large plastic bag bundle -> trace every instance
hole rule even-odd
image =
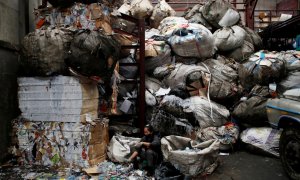
[[[167,136],[161,139],[161,147],[163,155],[165,160],[171,163],[175,168],[180,170],[180,172],[186,175],[196,176],[199,175],[204,175],[211,174],[216,168],[218,164],[219,141],[212,140],[203,142],[204,143],[199,143],[188,138],[177,136]]]
[[[278,88],[279,92],[283,93],[284,92],[291,89],[300,88],[300,71],[296,71],[288,73],[288,76],[283,80],[279,83]]]
[[[155,68],[163,65],[170,64],[171,64],[172,57],[171,56],[171,49],[169,45],[164,41],[156,41],[152,39],[147,39],[145,45],[145,58],[146,56],[145,64],[145,68],[147,72],[152,73]]]
[[[145,86],[147,89],[151,89],[155,91],[157,91],[163,86],[162,82],[157,79],[146,76],[145,79]]]
[[[161,21],[159,26],[158,29],[162,35],[169,36],[171,36],[174,30],[180,27],[186,27],[188,23],[188,22],[185,18],[181,17],[167,17]]]
[[[109,144],[108,149],[107,156],[108,154],[109,159],[115,162],[126,162],[127,158],[129,158],[132,152],[133,153],[135,150],[135,146],[139,143],[141,139],[139,138],[127,137],[119,135],[114,135],[116,136],[113,136]]]
[[[232,58],[236,61],[238,62],[242,62],[250,57],[255,51],[254,45],[250,42],[246,40],[245,39],[241,47],[234,49],[234,50],[224,54],[227,56],[225,57]]]
[[[207,141],[212,139],[221,141],[220,142],[220,149],[223,150],[230,150],[237,141],[239,136],[239,130],[238,126],[233,123],[227,123],[223,126],[217,127],[210,127],[202,129],[199,129],[196,134],[197,134],[197,138],[202,141]]]
[[[137,73],[138,71],[138,67],[136,66],[120,66],[119,69],[119,74],[125,78],[128,79],[132,79],[136,78]],[[119,62],[122,63],[136,63],[135,59],[134,59],[130,56],[129,56],[126,58],[120,59]]]
[[[252,41],[247,40],[252,43],[256,51],[261,50],[262,46],[263,48],[263,43],[261,38],[256,32],[251,29],[247,27],[244,27],[245,32],[246,30],[247,35],[249,35]]]
[[[120,48],[119,44],[115,39],[110,36],[104,35],[102,32],[85,30],[86,31],[81,31],[76,34],[71,44],[70,55],[68,59],[66,59],[66,64],[72,68],[76,71],[84,75],[89,76],[98,76],[104,80],[109,80],[114,70],[114,68],[119,57],[120,52]]]
[[[213,59],[209,59],[198,65],[202,66],[205,65],[209,70],[210,75],[211,73],[211,78],[210,82],[207,86],[209,85],[209,94],[212,99],[216,101],[221,100],[230,99],[236,97],[238,97],[240,93],[240,89],[237,84],[238,76],[237,70],[233,68],[234,65],[226,60],[221,58],[218,58],[218,60]]]
[[[175,10],[164,0],[159,0],[158,4],[154,6],[154,9],[151,17],[150,18],[150,23],[151,27],[156,28],[159,26],[161,21],[165,18],[171,16],[175,16],[176,14]]]
[[[201,78],[201,76],[202,76],[206,75],[204,73],[208,71],[203,67],[201,66],[191,65],[187,65],[180,63],[179,63],[172,66],[169,66],[159,67],[154,70],[154,75],[158,78],[164,78],[163,82],[166,86],[171,88],[172,89],[178,88],[183,89],[185,89],[187,85],[187,81],[188,77],[194,73],[199,73],[199,77],[196,77],[192,80],[197,80]]]
[[[54,74],[54,73],[59,74],[65,74],[65,65],[64,60],[68,51],[70,47],[70,43],[73,38],[73,33],[66,29],[58,28],[54,28],[56,29],[37,30],[25,36],[22,42],[21,52],[22,58],[20,62],[21,66],[20,70],[22,75],[37,76],[42,76]]]
[[[267,154],[273,155],[277,157],[279,157],[279,144],[281,133],[279,130],[268,127],[262,127],[260,128],[249,128],[245,130],[241,133],[240,138],[243,143],[245,143],[253,148],[255,148],[254,151],[258,154],[259,150],[264,154],[269,153]]]
[[[281,80],[285,75],[285,62],[279,59],[271,53],[258,52],[251,56],[248,61],[240,65],[240,67],[238,71],[240,81],[242,86],[247,89],[251,89],[255,84],[263,85],[267,85],[270,83],[277,82]]]
[[[187,27],[179,28],[175,29],[172,35],[168,40],[169,44],[171,45],[172,49],[177,55],[185,57],[189,57],[206,58],[212,57],[215,52],[215,44],[213,36],[211,32],[205,27],[203,25],[190,23]]]
[[[200,128],[213,127],[217,127],[221,126],[225,124],[230,114],[228,110],[223,106],[211,101],[208,99],[204,97],[196,96],[194,96],[187,99],[185,99],[182,103],[183,110],[188,113],[192,112],[194,115],[199,124]]]
[[[202,12],[203,8],[204,7],[200,4],[195,5],[184,17],[188,20],[189,23],[196,23],[201,24],[208,28],[210,30],[212,29],[211,25],[207,22],[203,16]]]
[[[278,58],[281,59],[286,62],[286,67],[287,71],[296,71],[296,70],[300,71],[300,60],[298,56],[298,51],[294,51],[293,50],[289,51],[283,51],[279,53],[278,54]]]
[[[215,43],[219,51],[228,51],[233,50],[237,48],[242,46],[246,36],[246,31],[242,28],[239,26],[233,26],[231,27],[225,27],[214,32],[213,36],[215,39]]]
[[[186,12],[185,11],[186,14],[184,16],[185,19],[189,19],[193,17],[195,14],[199,13],[201,8],[202,8],[202,5],[201,4],[197,4],[194,6]]]
[[[216,28],[225,27],[229,27],[234,25],[238,23],[240,19],[240,15],[239,14],[233,7],[230,3],[224,0],[210,0],[204,4],[202,12],[205,19],[212,25]]]
[[[267,118],[266,105],[267,100],[270,96],[268,87],[263,87],[256,85],[252,90],[249,95],[246,99],[241,100],[234,109],[233,113],[232,114],[233,118],[237,120],[240,124],[245,124],[253,126],[261,126],[265,125],[268,120]]]
[[[153,8],[152,3],[148,0],[132,0],[131,3],[131,7],[130,12],[132,16],[137,18],[140,19],[146,18],[151,16],[152,12],[153,12]]]

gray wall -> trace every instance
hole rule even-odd
[[[19,112],[17,102],[17,72],[18,52],[17,50],[22,39],[28,32],[34,30],[34,22],[33,9],[38,7],[38,0],[0,0],[0,143],[0,162],[7,153],[7,148],[10,142],[9,135],[11,127],[11,120],[18,116]]]

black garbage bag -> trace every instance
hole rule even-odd
[[[253,60],[253,55],[248,61],[240,65],[240,67],[238,71],[240,81],[243,87],[247,89],[251,89],[255,84],[264,85],[268,85],[269,83],[278,82],[285,76],[286,72],[285,66],[285,62],[279,59],[271,59]]]
[[[88,76],[99,76],[103,80],[109,80],[114,70],[117,61],[119,57],[120,49],[120,45],[113,37],[105,35],[103,32],[97,31],[84,30],[78,32],[75,36],[71,44],[69,55],[65,62],[70,67],[83,75]]]
[[[256,85],[252,90],[249,95],[248,99],[240,102],[234,109],[232,116],[239,124],[245,125],[249,125],[257,127],[260,126],[265,126],[268,121],[267,115],[266,106],[267,101],[270,96],[268,87],[266,86],[260,86]]]
[[[284,93],[286,91],[291,89],[300,88],[300,71],[295,71],[288,73],[288,76],[283,80],[279,83],[278,90],[280,93]]]
[[[184,175],[178,170],[169,162],[163,162],[156,168],[154,177],[155,177],[156,180],[178,180],[183,179],[183,177]]]
[[[19,63],[20,66],[19,71],[19,76],[49,76],[55,74],[66,74],[66,69],[64,60],[67,56],[67,52],[69,51],[70,45],[73,38],[73,32],[63,28],[57,28],[53,29],[41,30],[30,33],[24,37],[21,47],[21,60]]]

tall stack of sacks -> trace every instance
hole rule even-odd
[[[43,165],[71,167],[87,167],[100,163],[106,159],[106,146],[108,142],[108,121],[104,119],[98,120],[99,94],[97,84],[90,79],[96,79],[100,81],[110,81],[112,75],[119,56],[120,47],[118,42],[111,36],[109,20],[105,18],[109,9],[103,5],[97,4],[82,4],[78,3],[66,8],[48,8],[41,10],[36,10],[39,14],[37,22],[37,29],[25,37],[22,44],[21,65],[18,82],[19,86],[19,107],[22,113],[19,119],[13,122],[16,134],[14,145],[19,144],[19,149],[14,148],[14,152],[22,152],[21,161],[28,163],[37,163]],[[68,76],[75,73],[76,77]]]

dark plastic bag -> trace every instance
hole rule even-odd
[[[56,28],[54,29],[50,29],[37,31],[30,33],[23,38],[21,49],[21,58],[19,72],[20,76],[49,76],[55,74],[66,74],[66,69],[64,61],[70,48],[70,43],[73,38],[73,32],[63,28]]]
[[[236,119],[239,124],[247,124],[253,126],[262,126],[266,125],[266,122],[268,122],[266,107],[266,104],[269,97],[270,96],[268,87],[263,87],[256,85],[252,90],[248,99],[244,101],[242,101],[235,107],[232,116],[235,120]]]
[[[239,77],[240,80],[243,87],[247,89],[251,89],[255,84],[264,85],[268,85],[269,83],[278,82],[284,77],[286,72],[285,65],[284,61],[278,59],[274,59],[274,63],[273,61],[270,66],[262,65],[261,65],[265,59],[258,61],[250,61],[250,60],[240,65],[240,67],[238,71]]]
[[[167,162],[163,162],[156,168],[155,173],[155,179],[160,180],[178,180],[183,179],[183,175],[181,174],[179,170],[176,169],[171,163]]]
[[[98,76],[104,80],[109,80],[114,70],[117,61],[119,57],[120,49],[120,45],[115,39],[110,36],[108,36],[101,32],[95,31],[85,30],[83,31],[79,31],[75,36],[71,44],[71,46],[68,59],[65,61],[67,65],[76,71],[86,76]]]

